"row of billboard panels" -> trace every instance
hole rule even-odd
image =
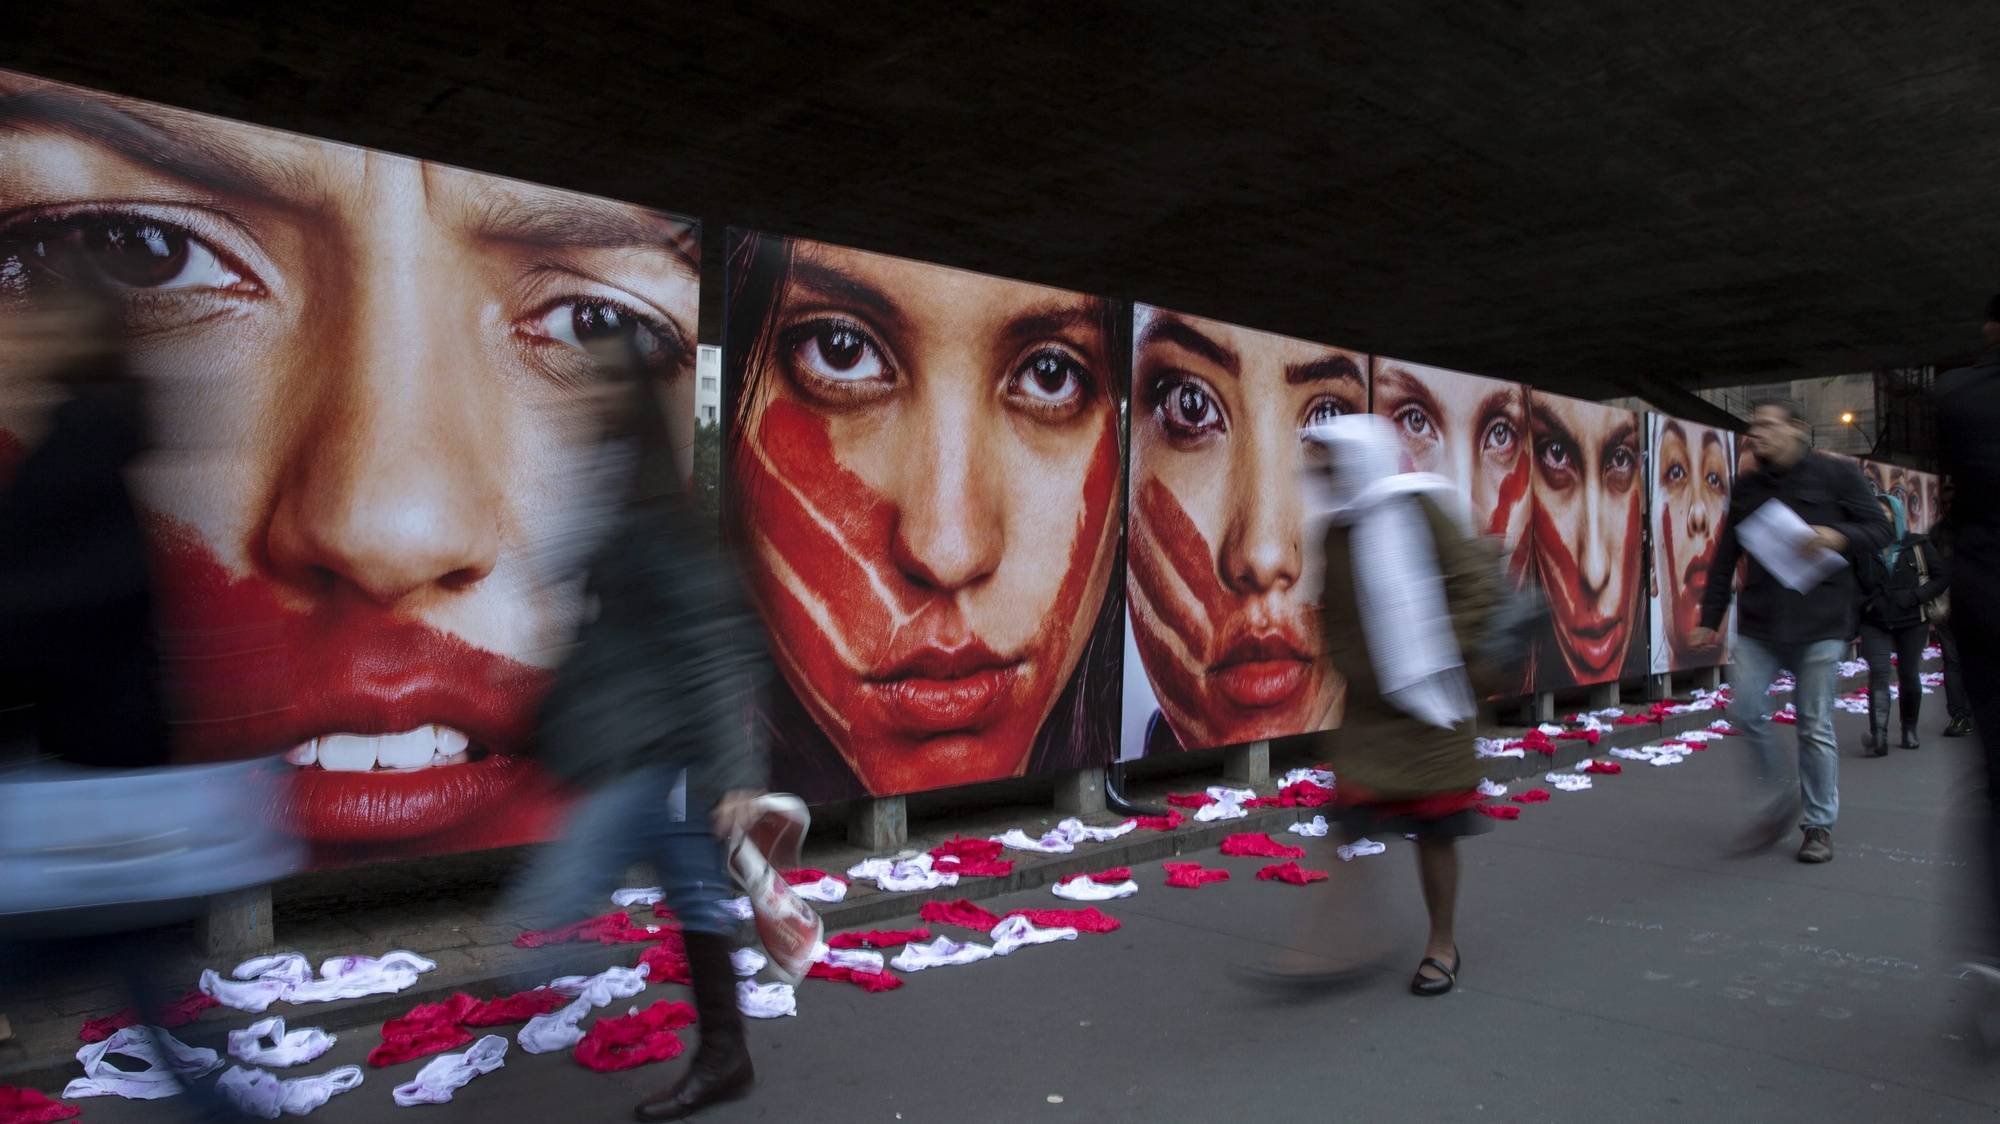
[[[1736,462],[1730,433],[1160,309],[784,237],[731,231],[726,254],[725,431],[713,472],[784,678],[768,715],[777,785],[815,802],[946,787],[1140,756],[1322,731],[1339,723],[1341,691],[1318,659],[1299,481],[1298,429],[1319,418],[1372,410],[1395,425],[1413,466],[1451,479],[1469,523],[1504,540],[1513,580],[1542,584],[1554,612],[1520,687],[1546,691],[1719,661],[1685,643]],[[159,377],[153,404],[162,451],[134,481],[154,536],[172,699],[188,757],[207,760],[288,754],[299,767],[285,811],[328,864],[505,845],[547,837],[566,801],[527,757],[552,647],[580,610],[545,581],[592,475],[574,439],[589,380],[584,344],[628,336],[656,369],[692,473],[700,228],[694,219],[0,73],[0,316],[73,283],[78,269],[128,297],[133,360]],[[38,425],[19,396],[0,396],[0,476]]]

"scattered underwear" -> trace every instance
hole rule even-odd
[[[932,934],[928,928],[919,927],[914,929],[889,931],[883,930],[871,930],[836,934],[827,940],[828,945],[834,949],[869,948],[888,948],[906,944],[914,940],[929,940]]]
[[[1115,931],[1121,927],[1121,922],[1104,914],[1093,906],[1078,910],[1050,909],[1020,909],[1009,911],[1008,917],[1024,917],[1037,926],[1048,928],[1074,928],[1080,932],[1107,933]]]
[[[684,1046],[676,1031],[696,1023],[696,1013],[689,1003],[662,1000],[624,1016],[599,1018],[576,1046],[574,1056],[581,1065],[596,1072],[614,1072],[653,1062],[672,1059],[683,1052]]]
[[[1482,779],[1477,787],[1477,791],[1483,796],[1490,798],[1497,798],[1507,794],[1507,789],[1505,785],[1499,784],[1488,779]]]
[[[34,1089],[0,1085],[0,1124],[51,1124],[76,1117],[82,1112],[80,1108],[52,1100]]]
[[[1474,811],[1498,820],[1519,820],[1521,813],[1521,809],[1513,805],[1499,805],[1481,804],[1474,807]]]
[[[893,990],[902,986],[903,981],[898,977],[886,971],[869,972],[816,961],[808,967],[808,978],[818,978],[851,983],[871,993]]]
[[[295,1003],[320,1002],[398,992],[415,984],[422,973],[435,969],[435,962],[406,950],[396,950],[379,957],[349,956],[330,958],[321,965],[319,978],[315,979],[303,955],[294,953],[254,958],[237,966],[227,980],[211,969],[203,971],[199,988],[227,1007],[258,1014],[278,1000]]]
[[[1092,875],[1078,875],[1068,880],[1057,882],[1052,888],[1053,895],[1067,900],[1091,902],[1120,899],[1137,894],[1139,890],[1138,884],[1129,878],[1129,868],[1123,872],[1128,876],[1123,882],[1100,882]]]
[[[1310,779],[1305,779],[1280,786],[1277,796],[1254,798],[1244,803],[1245,808],[1281,807],[1285,808],[1298,807],[1310,808],[1323,806],[1333,801],[1336,795],[1331,788]]]
[[[915,892],[957,885],[958,874],[938,871],[930,854],[920,854],[910,858],[900,859],[880,858],[868,859],[849,869],[847,874],[850,879],[872,881],[884,892]]]
[[[1526,751],[1523,742],[1513,739],[1500,739],[1476,738],[1474,742],[1475,755],[1480,758],[1524,758]]]
[[[920,919],[935,924],[948,924],[988,932],[999,923],[1000,918],[966,899],[960,899],[950,902],[925,902],[920,909]]]
[[[639,965],[649,969],[648,980],[652,983],[675,983],[688,984],[692,982],[691,967],[683,948],[663,944],[650,947],[642,954]]]
[[[221,1006],[215,998],[199,990],[193,990],[161,1009],[156,1025],[165,1029],[174,1029],[192,1022],[204,1011]],[[140,1016],[135,1008],[125,1008],[112,1015],[86,1021],[79,1030],[79,1040],[87,1044],[103,1041],[120,1029],[138,1024]]]
[[[388,1066],[471,1043],[474,1036],[464,1028],[507,1025],[546,1015],[569,1003],[569,995],[549,988],[540,988],[482,1002],[461,991],[442,1001],[415,1006],[410,1012],[382,1024],[382,1042],[371,1050],[367,1060],[372,1067]]]
[[[63,1099],[103,1096],[150,1100],[179,1095],[183,1081],[202,1077],[223,1066],[215,1050],[190,1046],[162,1029],[135,1026],[123,1028],[101,1042],[84,1046],[76,1055],[85,1075],[68,1082],[61,1095]],[[129,1070],[111,1064],[109,1057],[120,1056],[147,1063],[145,1069]]]
[[[323,1074],[282,1080],[264,1070],[233,1066],[217,1080],[214,1090],[246,1114],[275,1120],[280,1114],[305,1115],[319,1108],[334,1096],[351,1090],[363,1084],[363,1074],[358,1066],[337,1067]]]
[[[884,968],[885,959],[883,953],[877,951],[854,949],[833,949],[822,944],[815,952],[814,961],[856,971],[881,972]]]
[[[1210,786],[1205,792],[1214,802],[1198,808],[1194,817],[1197,822],[1212,822],[1247,817],[1248,812],[1243,803],[1257,799],[1253,789],[1232,789],[1225,786]]]
[[[747,895],[724,900],[719,903],[721,909],[739,921],[751,921],[755,915]]]
[[[1194,794],[1169,794],[1166,798],[1167,804],[1173,807],[1194,810],[1216,803],[1217,799],[1204,793]]]
[[[935,869],[941,873],[954,874],[962,878],[973,877],[1002,878],[1011,875],[1014,865],[1011,860],[971,860],[948,858],[936,861]]]
[[[1618,775],[1622,773],[1622,766],[1615,762],[1601,762],[1593,760],[1586,763],[1583,767],[1583,771],[1590,774],[1607,775]]]
[[[937,967],[963,965],[992,957],[993,948],[973,942],[959,942],[940,936],[927,943],[910,943],[890,962],[891,966],[902,972],[918,972]]]
[[[1288,832],[1307,837],[1325,837],[1329,832],[1329,824],[1323,815],[1315,815],[1312,820],[1295,823],[1287,828]]]
[[[961,837],[955,837],[928,852],[934,860],[941,862],[949,859],[964,862],[980,862],[1000,859],[1004,849],[1000,843],[989,839],[973,839]]]
[[[1136,816],[1133,821],[1136,827],[1146,830],[1161,831],[1172,831],[1184,822],[1184,818],[1179,811],[1170,809],[1166,815],[1158,816]]]
[[[336,1042],[336,1036],[316,1027],[288,1031],[283,1017],[273,1016],[261,1020],[244,1029],[228,1031],[227,1046],[229,1055],[252,1065],[286,1068],[311,1062],[326,1052]]]
[[[1010,915],[992,930],[992,955],[1005,956],[1023,946],[1078,939],[1078,930],[1072,927],[1044,927],[1036,925],[1026,917]]]
[[[848,883],[843,879],[820,870],[809,869],[783,872],[784,879],[797,895],[803,899],[830,904],[843,901],[847,893]]]
[[[759,984],[746,979],[737,983],[737,1004],[740,1012],[747,1017],[765,1019],[795,1016],[797,1012],[795,991],[791,985],[783,983]]]
[[[1038,838],[1032,838],[1019,828],[1015,828],[993,838],[994,841],[1009,849],[1051,854],[1068,853],[1074,850],[1075,844],[1061,832],[1053,830]]]
[[[644,961],[635,968],[614,967],[593,976],[573,976],[557,978],[548,985],[550,990],[575,997],[565,1007],[531,1018],[517,1034],[517,1040],[525,1051],[534,1054],[549,1053],[569,1049],[583,1038],[580,1022],[593,1010],[636,995],[646,987],[652,966]]]
[[[1288,861],[1283,863],[1266,866],[1258,871],[1257,879],[1267,881],[1276,880],[1295,885],[1304,885],[1314,882],[1328,880],[1329,874],[1325,871],[1300,868],[1296,861]]]
[[[1234,857],[1264,857],[1286,859],[1303,858],[1305,853],[1302,848],[1278,843],[1264,833],[1245,833],[1228,836],[1223,842],[1220,849],[1223,855]]]
[[[614,905],[627,910],[635,906],[654,906],[664,899],[663,888],[658,886],[622,888],[614,892],[611,899]]]
[[[1577,792],[1587,790],[1594,786],[1590,777],[1572,772],[1568,773],[1551,772],[1545,776],[1545,781],[1557,789],[1566,792]]]
[[[1382,854],[1387,850],[1384,844],[1365,838],[1361,838],[1347,844],[1343,844],[1335,849],[1342,862],[1351,861],[1356,858]]]
[[[1206,869],[1196,862],[1168,862],[1162,865],[1168,876],[1165,885],[1178,888],[1197,888],[1211,882],[1228,881],[1232,875],[1226,869]]]
[[[1303,767],[1290,770],[1279,781],[1280,789],[1304,782],[1308,782],[1331,791],[1336,785],[1336,776],[1331,770],[1323,767]]]
[[[450,1103],[456,1091],[477,1077],[503,1067],[508,1044],[503,1036],[486,1034],[464,1052],[443,1055],[426,1064],[411,1080],[394,1088],[392,1095],[397,1106],[408,1107],[417,1105]]]
[[[761,952],[752,948],[738,948],[731,953],[732,969],[737,976],[750,977],[755,975],[766,967],[768,962],[766,956]]]
[[[1509,799],[1515,803],[1524,804],[1548,802],[1552,797],[1546,789],[1535,788],[1513,795]]]

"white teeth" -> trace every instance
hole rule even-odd
[[[406,770],[465,763],[469,760],[469,739],[461,731],[433,724],[428,724],[405,732],[375,736],[348,734],[333,734],[308,741],[287,752],[286,761],[301,767],[318,766],[329,771],[362,772],[377,769]]]
[[[376,763],[376,746],[377,738],[350,734],[335,734],[319,738],[318,764],[328,771],[360,772],[372,770]]]
[[[375,764],[382,768],[399,769],[412,769],[425,767],[430,764],[437,742],[435,726],[424,726],[404,733],[387,735],[375,739]]]

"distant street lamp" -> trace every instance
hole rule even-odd
[[[1840,416],[1840,422],[1844,425],[1853,425],[1855,420],[1853,412],[1843,412]]]

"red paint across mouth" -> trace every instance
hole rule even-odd
[[[1262,709],[1291,705],[1312,683],[1313,662],[1302,641],[1288,633],[1264,633],[1242,638],[1229,646],[1210,674],[1221,693],[1237,706],[1247,709]]]
[[[261,577],[234,577],[190,529],[153,515],[165,671],[181,756],[201,762],[279,755],[313,738],[334,734],[383,735],[433,724],[455,728],[470,740],[471,761],[410,770],[341,772],[315,767],[298,768],[281,811],[283,823],[318,847],[320,860],[369,858],[375,845],[396,844],[383,857],[497,846],[546,838],[561,800],[523,755],[532,737],[536,708],[551,673],[472,646],[460,638],[356,597],[326,596],[304,610],[287,604],[277,587]]]
[[[1022,660],[1003,658],[977,639],[953,648],[929,642],[891,659],[886,671],[869,679],[867,688],[890,727],[922,736],[975,730],[989,724],[1023,668]]]

